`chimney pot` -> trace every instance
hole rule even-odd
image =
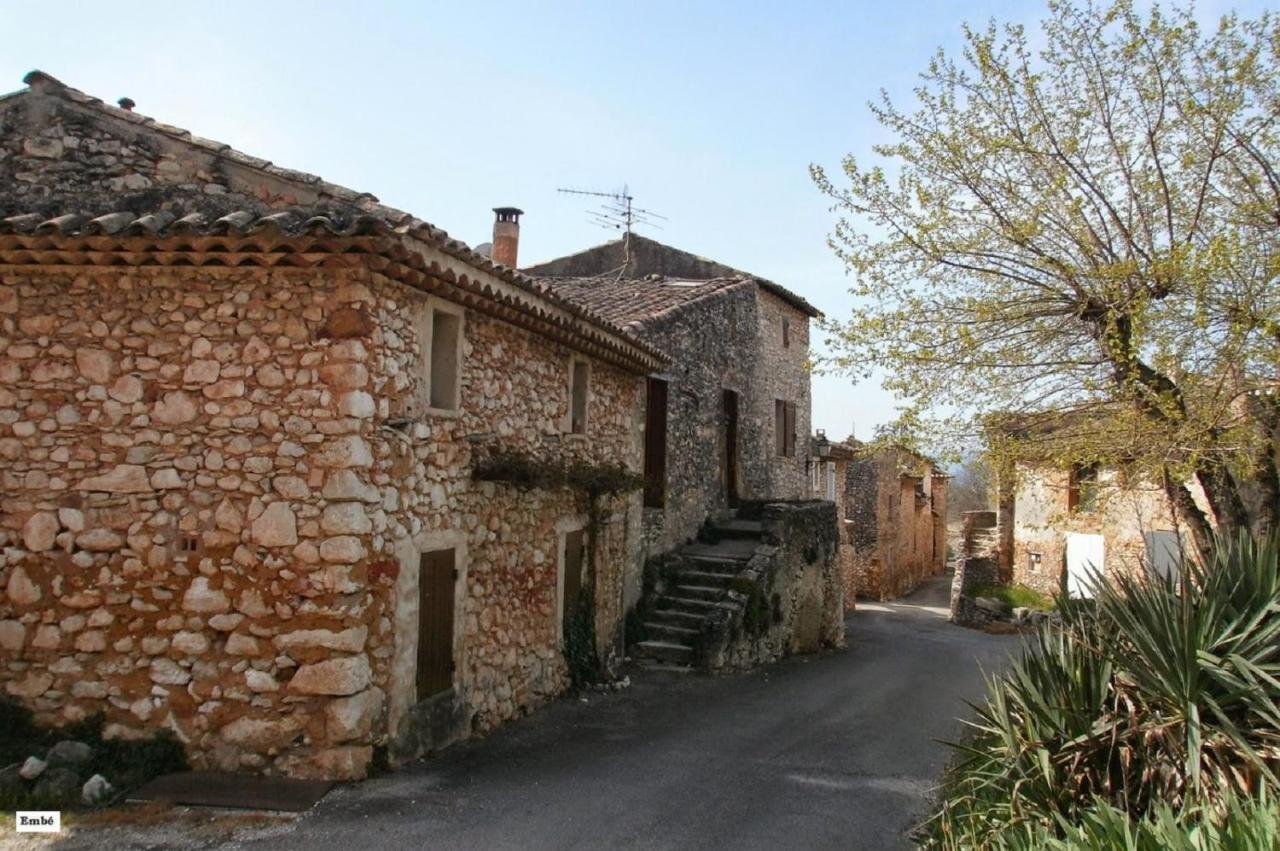
[[[136,105],[135,101],[128,97],[122,97],[117,102],[119,107],[127,111],[132,111]]]
[[[499,207],[493,209],[495,216],[493,232],[493,245],[491,258],[494,262],[517,269],[519,233],[519,217],[523,214],[522,210],[512,207]]]

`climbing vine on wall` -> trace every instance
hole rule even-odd
[[[542,458],[516,451],[496,451],[475,463],[472,478],[508,485],[523,490],[547,490],[566,489],[577,495],[587,516],[586,566],[578,605],[565,624],[564,643],[566,659],[573,687],[578,688],[599,681],[604,673],[597,647],[596,628],[596,589],[598,540],[606,521],[604,499],[643,488],[644,480],[621,464],[603,465],[583,461]]]

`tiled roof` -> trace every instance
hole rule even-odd
[[[198,211],[180,214],[162,210],[142,215],[123,210],[94,217],[72,214],[49,217],[37,214],[23,214],[0,218],[0,259],[15,251],[30,259],[70,240],[82,244],[71,249],[73,253],[127,250],[141,240],[164,254],[191,250],[180,237],[197,236],[239,240],[246,237],[381,238],[398,246],[393,252],[397,261],[427,272],[429,267],[395,238],[417,236],[413,230],[391,227],[383,218],[365,214],[346,215],[298,208],[262,215],[243,209],[220,215]],[[658,349],[639,339],[622,324],[556,292],[547,283],[509,274],[497,276],[512,286],[506,295],[489,286],[476,285],[477,294],[556,325],[558,334],[573,333],[574,321],[581,322],[576,333],[601,341],[605,333],[616,342],[602,342],[608,350],[646,370],[664,365],[667,359]],[[506,267],[490,265],[490,270],[511,272]],[[551,314],[560,311],[560,319]]]
[[[65,84],[38,69],[23,77],[29,89],[0,97],[0,103],[22,98],[34,89],[96,111],[108,117],[148,129],[240,165],[310,189],[323,201],[315,206],[281,210],[221,209],[211,207],[217,198],[175,198],[170,205],[180,210],[114,211],[90,217],[76,214],[48,215],[21,210],[0,222],[0,233],[72,235],[117,235],[156,236],[190,233],[243,235],[269,229],[288,235],[323,232],[343,236],[359,234],[396,234],[419,240],[472,267],[491,274],[538,299],[542,299],[600,329],[622,337],[626,344],[644,353],[648,359],[666,360],[658,351],[591,309],[567,300],[540,281],[490,259],[436,226],[400,210],[381,204],[375,196],[322,180],[318,176],[282,167],[141,114],[114,106]]]
[[[653,276],[641,280],[619,279],[615,276],[576,278],[545,278],[542,282],[559,295],[588,309],[629,330],[638,330],[644,325],[660,318],[672,310],[732,289],[749,287],[753,284],[748,278],[722,278],[710,280],[674,280]]]
[[[630,234],[622,238],[564,257],[527,267],[525,273],[545,277],[581,277],[602,276],[610,270],[617,272],[621,269],[625,276],[634,279],[643,279],[654,274],[668,277],[707,281],[724,278],[748,278],[755,281],[759,287],[811,317],[822,316],[821,312],[801,296],[774,282],[709,259],[636,234]]]

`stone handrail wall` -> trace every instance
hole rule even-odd
[[[715,618],[710,618],[697,647],[699,666],[710,669],[743,669],[777,660],[795,653],[815,652],[824,647],[844,646],[844,588],[836,555],[838,531],[835,504],[826,501],[772,502],[753,508],[744,505],[738,516],[758,512],[764,532],[764,543],[736,581],[728,596],[736,605],[722,609]]]

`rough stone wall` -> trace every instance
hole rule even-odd
[[[671,357],[668,390],[666,489],[665,507],[645,509],[647,552],[652,555],[667,552],[693,538],[708,516],[727,509],[723,468],[725,430],[723,390],[739,393],[739,492],[762,492],[768,481],[764,471],[773,459],[752,457],[759,425],[745,415],[754,389],[751,381],[759,354],[755,331],[757,324],[757,301],[754,285],[746,284],[684,307],[644,326],[644,337]]]
[[[567,459],[640,468],[639,423],[641,379],[604,364],[592,363],[586,435],[564,435],[569,403],[570,351],[469,310],[463,324],[461,411],[419,414],[403,432],[382,428],[374,437],[374,478],[397,486],[398,510],[379,552],[399,565],[398,598],[391,611],[397,640],[391,701],[392,734],[403,737],[411,703],[417,615],[414,575],[421,552],[448,547],[462,552],[463,605],[455,650],[459,663],[454,688],[460,711],[477,730],[486,730],[555,696],[567,686],[567,668],[559,645],[558,570],[564,532],[588,526],[587,506],[581,496],[567,491],[524,491],[500,483],[471,481],[471,468],[485,453],[514,451],[545,459]],[[409,415],[423,378],[420,327],[427,310],[440,301],[391,282],[382,282],[369,293],[376,328],[371,383],[391,419]],[[607,654],[620,636],[625,582],[639,583],[640,514],[638,494],[606,500],[596,563],[597,640]]]
[[[727,508],[723,468],[725,426],[722,397],[724,389],[739,394],[738,451],[738,493],[743,500],[800,499],[808,494],[809,486],[805,465],[810,421],[810,375],[808,371],[808,317],[752,284],[727,290],[713,298],[691,304],[643,326],[642,336],[671,357],[668,395],[667,482],[665,508],[645,510],[646,548],[650,556],[666,552],[692,538],[707,517]],[[794,457],[779,457],[776,451],[774,424],[776,398],[797,403],[796,450]],[[790,346],[782,347],[782,316],[789,317]]]
[[[568,353],[535,335],[468,313],[461,413],[389,428],[387,419],[418,377],[407,368],[419,342],[398,323],[416,292],[349,272],[205,268],[176,270],[3,272],[0,289],[0,418],[2,574],[0,649],[6,691],[55,723],[105,710],[113,736],[167,725],[185,742],[196,766],[343,777],[363,775],[373,751],[404,717],[413,684],[417,547],[459,546],[463,604],[457,609],[460,710],[482,730],[526,711],[564,687],[564,666],[556,640],[557,535],[585,510],[569,493],[524,493],[468,480],[475,434],[508,447],[554,444],[567,395]],[[556,448],[568,455],[637,465],[638,378],[593,363],[590,435]],[[598,557],[598,635],[606,646],[620,627],[623,574],[638,567],[638,496],[608,504]],[[334,314],[369,311],[378,320],[360,339],[331,337]]]
[[[864,598],[884,600],[910,593],[927,578],[945,569],[945,477],[915,475],[910,472],[922,464],[914,455],[896,450],[884,450],[849,463],[845,479],[847,533],[852,549],[852,555],[846,560],[846,591]],[[940,504],[934,503],[934,490],[940,484]],[[942,543],[938,549],[940,528]]]
[[[809,320],[804,313],[769,292],[758,290],[758,337],[760,349],[754,365],[750,394],[744,398],[752,427],[743,431],[743,459],[768,459],[752,472],[744,463],[744,470],[749,486],[743,496],[752,499],[798,500],[806,497],[810,489],[807,462],[811,433],[811,378],[809,370]],[[775,442],[775,400],[793,401],[796,407],[795,452],[792,457],[778,457]],[[789,345],[784,345],[784,319],[787,324]]]
[[[710,625],[698,648],[701,665],[716,670],[740,670],[771,662],[792,654],[845,645],[843,585],[837,555],[837,517],[834,503],[823,501],[763,504],[760,511],[765,543],[742,572],[731,593],[741,605],[733,610],[721,610],[722,619]]]
[[[50,721],[65,722],[105,709],[111,734],[131,735],[148,727],[170,726],[187,745],[197,766],[353,775],[364,771],[380,693],[375,686],[387,637],[378,629],[376,596],[365,585],[365,537],[350,534],[356,516],[322,497],[366,454],[372,399],[345,380],[365,356],[359,341],[327,339],[315,333],[348,286],[339,273],[207,269],[70,272],[0,272],[2,458],[3,623],[6,690]],[[358,513],[362,524],[381,523],[383,517]]]
[[[1104,540],[1104,571],[1108,576],[1121,571],[1135,574],[1145,572],[1146,544],[1144,533],[1155,530],[1176,530],[1178,525],[1162,489],[1144,482],[1123,482],[1115,471],[1100,472],[1097,507],[1092,511],[1069,511],[1069,474],[1066,470],[1020,465],[1013,476],[1001,481],[1002,521],[1008,523],[1002,559],[1012,581],[1050,594],[1058,590],[1066,567],[1065,548],[1067,533],[1101,534]],[[1031,565],[1030,553],[1040,554],[1038,568]]]

